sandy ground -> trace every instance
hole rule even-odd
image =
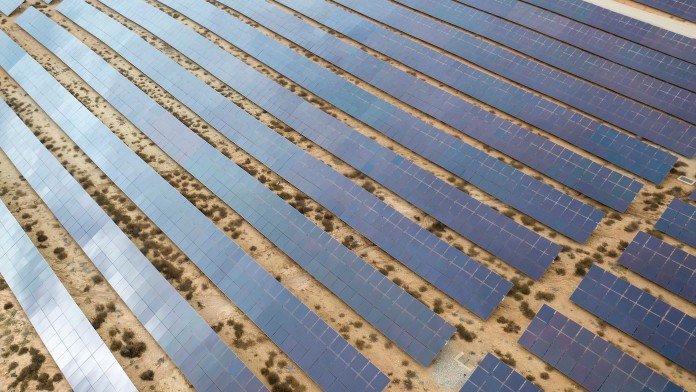
[[[101,43],[39,1],[35,0],[49,16],[71,31],[145,91],[236,163],[246,167],[276,193],[292,195],[290,202],[308,207],[305,215],[321,227],[321,220],[332,217],[335,228],[329,233],[340,241],[353,235],[353,251],[433,308],[437,301],[443,301],[442,317],[476,335],[470,342],[455,336],[427,369],[412,360],[273,245],[159,149],[56,58],[13,24],[13,16],[0,26],[144,159],[318,315],[364,353],[369,359],[392,379],[389,390],[456,391],[488,351],[508,356],[514,368],[548,391],[573,391],[581,388],[515,343],[530,321],[521,309],[523,303],[534,313],[546,300],[535,298],[538,292],[555,294],[549,304],[689,390],[696,388],[695,376],[571,303],[568,298],[582,278],[575,274],[576,264],[587,257],[690,314],[696,314],[695,306],[616,264],[622,241],[630,242],[637,230],[630,225],[649,231],[674,194],[682,195],[691,190],[672,174],[661,186],[647,185],[625,214],[610,214],[586,244],[578,244],[533,221],[527,225],[567,248],[540,281],[533,283],[501,261],[447,228],[436,234],[508,279],[519,278],[516,294],[505,299],[488,321],[483,321],[441,293],[317,204],[228,140]],[[44,113],[0,69],[0,94],[93,196],[101,193],[103,206],[156,266],[181,273],[163,273],[188,301],[259,378],[266,381],[264,368],[295,379],[293,390],[318,390],[317,386],[255,326],[133,205]],[[140,390],[169,391],[191,390],[184,377],[106,282],[95,283],[96,269],[5,157],[0,153],[0,194],[22,225],[31,224],[30,236],[90,320],[97,314],[96,305],[113,303],[116,310],[97,331],[110,346],[127,328],[149,347],[141,358],[130,360],[115,352],[116,357]],[[112,15],[263,122],[360,185],[372,183],[376,195],[424,227],[430,227],[435,220],[289,128],[133,23]],[[521,223],[523,216],[326,103],[288,80],[285,86],[363,133]],[[8,339],[36,348],[48,358],[40,371],[53,375],[59,371],[8,289],[0,292],[0,303],[15,302],[9,311],[0,310],[0,355]],[[472,139],[334,68],[335,73],[451,134],[514,165],[532,176],[539,174]],[[178,18],[247,63],[278,80],[285,78],[182,17]],[[0,359],[0,392],[13,381],[13,371],[5,371],[13,361],[20,363],[14,373],[23,367],[27,357],[15,353]],[[543,181],[598,208],[608,209],[544,176]],[[696,178],[696,162],[682,158],[678,170]],[[154,381],[141,380],[139,376],[147,368],[155,371]],[[55,247],[64,247],[68,256],[62,261],[52,252]],[[582,152],[557,138],[524,125],[575,151]],[[657,211],[644,211],[647,202],[656,203]],[[40,243],[35,236],[42,230],[49,239]],[[56,390],[68,390],[65,380],[55,384]],[[90,3],[111,14],[115,14],[94,0]],[[458,93],[463,98],[489,110],[494,110]],[[439,87],[438,83],[416,72],[417,76]],[[259,27],[263,31],[281,42],[286,41]],[[235,337],[235,329],[244,330],[240,338]],[[399,68],[414,71],[387,59]],[[311,59],[326,66],[319,58]]]
[[[672,15],[654,8],[628,0],[583,0],[599,6],[631,17],[688,37],[696,39],[696,25],[677,16]]]

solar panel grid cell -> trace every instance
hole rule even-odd
[[[491,15],[451,2],[397,0],[397,2],[503,44],[608,88],[614,89],[621,94],[607,90],[496,45],[489,43],[408,9],[381,1],[367,3],[353,0],[336,1],[399,30],[480,65],[487,69],[561,101],[635,134],[646,138],[688,157],[692,157],[696,151],[695,126],[645,106],[649,105],[695,124],[696,116],[691,109],[696,103],[696,95],[621,66],[602,60],[597,57]],[[533,95],[509,85],[504,91],[518,99],[530,100]],[[527,119],[524,111],[515,114],[514,108],[500,109],[533,124],[533,118]],[[564,107],[545,101],[543,107],[553,107],[553,111],[565,112]],[[643,105],[619,95],[624,94],[647,104]],[[492,98],[502,101],[497,90]],[[497,81],[495,77],[487,76],[491,83]],[[507,84],[498,80],[498,84]],[[542,129],[553,129],[547,126]]]
[[[630,244],[619,258],[618,263],[693,303],[696,303],[696,257],[680,249],[643,232],[639,232]]]
[[[0,64],[36,102],[100,168],[211,280],[225,294],[302,369],[323,388],[330,390],[382,390],[389,382],[388,378],[269,274],[131,150],[20,48],[5,36],[3,40]],[[81,16],[94,21],[101,14],[89,7]],[[65,0],[60,6],[64,9],[76,4]]]
[[[690,316],[599,267],[593,266],[570,297],[572,301],[673,361],[691,372],[696,371],[696,318]]]
[[[588,390],[594,392],[633,392],[638,391],[675,392],[684,390],[611,344],[549,306],[544,304],[518,341],[525,348]]]
[[[542,390],[528,380],[523,376],[515,371],[509,366],[492,354],[488,353],[470,376],[468,380],[460,390],[460,392],[539,392]]]
[[[37,10],[23,14],[17,23],[50,50],[54,52],[86,82],[119,110],[146,135],[233,208],[238,208],[241,216],[249,222],[352,308],[421,363],[428,365],[454,332],[454,328],[406,292],[323,231],[319,230],[305,217],[241,168],[235,165],[213,147],[196,135],[87,47]],[[399,340],[403,336],[411,337],[407,343],[401,344]],[[304,248],[315,248],[317,252],[309,252]]]
[[[696,49],[695,40],[609,10],[582,0],[521,0],[523,1],[565,16],[583,23],[600,29],[692,63],[696,65]]]
[[[696,23],[696,4],[691,0],[634,0],[638,3],[646,5],[668,13],[690,21]]]
[[[603,213],[560,192],[480,151],[476,150],[458,140],[408,116],[402,118],[398,109],[361,90],[275,41],[267,37],[221,10],[204,2],[195,2],[194,12],[174,1],[166,0],[165,4],[192,18],[197,22],[246,51],[277,69],[281,69],[284,76],[291,78],[328,100],[334,95],[338,101],[333,103],[339,105],[348,104],[343,108],[392,138],[430,159],[501,200],[576,240],[584,242],[597,225]],[[474,127],[481,125],[486,130],[506,132],[500,127],[477,123]],[[318,75],[329,80],[328,84],[317,81],[304,83]],[[339,87],[349,89],[342,92]],[[315,64],[307,69],[308,64]],[[291,68],[286,64],[294,64]]]
[[[655,228],[693,247],[696,247],[696,206],[675,198],[670,203],[656,224]]]
[[[50,354],[74,391],[133,391],[137,390],[98,334],[47,263],[2,201],[0,201],[0,272],[17,299]],[[10,128],[16,126],[8,114],[9,109],[4,102],[0,100],[0,129],[4,132]]]

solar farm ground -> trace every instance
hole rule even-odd
[[[54,9],[62,2],[47,5],[40,1],[27,1],[78,38],[204,139],[331,235],[457,328],[455,335],[427,368],[416,362],[315,279],[166,154],[63,63],[16,24],[17,15],[0,18],[0,29],[12,38],[124,142],[298,298],[392,380],[387,390],[456,391],[489,351],[546,391],[579,391],[584,389],[521,346],[517,341],[538,310],[546,303],[687,390],[696,390],[696,376],[570,301],[570,297],[594,263],[692,316],[696,314],[695,305],[618,264],[617,259],[639,230],[650,233],[694,255],[696,250],[652,229],[674,196],[685,200],[694,188],[677,181],[678,176],[696,177],[696,160],[681,157],[667,178],[659,186],[643,180],[644,188],[624,213],[616,212],[502,154],[348,74],[219,3],[211,3],[371,93],[439,129],[588,204],[608,213],[586,243],[580,244],[518,212],[355,119],[170,8],[152,0],[145,1],[172,16],[330,115],[519,223],[564,247],[560,255],[539,281],[533,281],[306,138],[235,91],[146,30],[97,1],[88,0],[91,5],[113,17],[270,128],[431,232],[513,283],[512,291],[485,322],[447,296],[232,142],[97,39]],[[54,155],[242,361],[270,389],[315,391],[321,388],[215,286],[37,105],[1,67],[0,95]],[[0,198],[9,208],[139,390],[184,391],[194,390],[176,365],[132,313],[4,153],[0,152]],[[71,389],[9,288],[0,282],[0,390],[54,388],[57,392]],[[368,48],[362,48],[394,66],[498,116],[510,120],[596,162],[606,163],[574,146],[465,95]],[[696,35],[696,25],[671,19],[680,31]],[[648,11],[648,7],[620,0],[626,6]],[[664,13],[654,11],[654,17],[664,21]],[[607,163],[618,172],[629,176],[627,171]],[[316,27],[320,24],[299,16]],[[354,41],[335,35],[354,46]]]

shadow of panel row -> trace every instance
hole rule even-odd
[[[595,265],[588,272],[570,298],[575,303],[669,359],[693,373],[696,371],[696,318],[690,316],[609,272]]]
[[[670,203],[656,224],[655,228],[693,247],[696,247],[696,206],[684,201],[675,198]]]
[[[638,3],[646,5],[676,16],[683,19],[696,23],[696,4],[691,0],[633,0]]]
[[[231,87],[334,155],[371,177],[397,194],[483,248],[536,279],[544,272],[559,252],[560,246],[522,226],[390,150],[351,128],[280,85],[174,19],[141,3],[133,3],[130,8],[114,5],[121,12]],[[396,255],[403,246],[403,240],[397,246],[386,246],[385,237],[395,230],[382,230],[364,213],[357,213],[363,206],[351,207],[353,197],[336,199],[342,192],[317,192],[315,188],[326,188],[315,183],[316,187],[309,187],[308,194],[377,244]],[[355,194],[357,199],[374,201],[379,210],[383,204],[341,179],[339,183],[349,185],[351,189],[343,189],[343,194]],[[418,232],[419,242],[432,242],[432,235]],[[396,214],[408,231],[412,224],[401,219],[401,214]],[[229,138],[240,139],[236,132],[232,130]],[[388,215],[395,212],[389,208],[381,215]]]
[[[691,63],[696,65],[696,40],[650,24],[587,2],[583,0],[521,0],[523,1],[564,16],[582,23],[613,34]]]
[[[491,353],[487,354],[468,379],[459,392],[541,392],[541,389],[535,385]]]
[[[7,106],[1,104],[8,122],[3,124],[3,132],[0,136],[0,146],[20,172],[94,264],[134,314],[179,368],[193,386],[200,390],[219,390],[256,391],[265,390],[262,384],[158,271],[69,173]]]
[[[688,62],[591,27],[562,16],[517,0],[496,0],[492,1],[472,0],[456,0],[456,1],[496,15],[512,22],[519,24],[573,46],[645,74],[653,76],[664,81],[692,92],[696,91],[696,80],[692,77],[696,71],[696,66]]]
[[[633,392],[637,391],[666,392],[676,392],[685,390],[633,358],[608,342],[549,306],[544,304],[518,341],[525,348],[591,392]]]
[[[192,204],[171,186],[83,106],[36,62],[8,37],[2,33],[0,64],[10,75],[81,149],[181,250],[237,306],[302,369],[324,389],[344,391],[363,390],[383,390],[390,381],[387,377],[250,257]]]
[[[324,68],[219,9],[202,1],[197,3],[194,12],[177,1],[166,0],[165,4],[186,15],[241,49],[340,108],[397,141],[494,196],[504,202],[578,241],[584,242],[597,225],[603,213],[562,193],[478,150],[422,122],[380,99],[351,84]]]
[[[315,0],[300,3],[280,0],[286,5],[358,42],[386,55],[445,84],[521,119],[648,180],[659,183],[663,180],[676,158],[629,135],[617,131],[586,116],[538,96],[524,91],[504,81],[468,66],[459,61],[382,27],[366,19],[337,7]],[[359,68],[351,66],[350,71],[370,80],[390,74],[396,78],[410,81],[413,91],[420,91],[420,96],[429,95],[438,102],[447,101],[448,105],[434,105],[435,109],[452,105],[462,110],[466,107],[479,117],[496,118],[480,108],[472,108],[463,101],[416,78],[333,37],[314,31],[310,39],[337,42],[337,46],[325,44],[313,46],[322,51],[324,57],[338,64],[347,63],[344,56],[342,61],[341,51],[362,58],[366,65]],[[465,56],[482,64],[481,60],[490,59],[486,66],[496,67],[502,64],[510,71],[511,63],[488,55],[488,51],[478,48],[472,50],[472,56]],[[472,37],[470,45],[485,47],[499,53],[502,49]],[[491,137],[479,132],[466,130],[474,137]],[[361,70],[371,68],[383,70],[377,75]],[[302,29],[294,28],[291,34],[298,38]],[[294,21],[293,25],[301,25],[301,21]],[[468,50],[463,45],[460,50]],[[565,158],[575,157],[571,154]]]
[[[0,272],[22,307],[48,351],[72,388],[76,392],[91,391],[133,391],[137,390],[101,338],[47,263],[2,201],[0,201]],[[5,133],[7,119],[5,102],[0,102],[0,130]]]
[[[23,14],[18,23],[51,51],[58,54],[85,82],[91,86],[155,143],[217,195],[330,290],[389,338],[424,365],[428,365],[454,332],[454,328],[382,274],[314,225],[304,216],[193,132],[73,36],[38,11],[32,9]]]
[[[437,3],[433,0],[418,2],[411,0],[395,0],[399,3],[419,10],[431,16],[514,49],[566,72],[565,73],[537,62],[530,70],[536,69],[552,81],[548,84],[556,88],[555,96],[562,101],[575,99],[572,105],[627,130],[637,133],[645,126],[645,121],[635,122],[635,116],[648,114],[648,121],[655,120],[661,127],[643,130],[647,138],[662,144],[671,139],[684,140],[682,134],[672,128],[677,124],[680,130],[688,132],[694,128],[686,128],[684,124],[660,113],[664,112],[687,122],[696,123],[696,116],[690,108],[696,99],[696,95],[689,91],[596,56],[511,22],[452,1]],[[438,28],[457,41],[465,34],[455,29],[442,26]],[[532,81],[531,88],[548,88],[545,84]],[[500,63],[490,71],[498,73],[505,71]],[[518,60],[513,63],[527,62],[523,56],[515,56]],[[679,147],[673,142],[666,147],[674,149]],[[696,150],[696,146],[691,145],[691,155]]]
[[[644,232],[639,232],[616,262],[622,265],[692,303],[696,304],[696,257],[674,246],[656,238]]]
[[[291,163],[289,158],[279,160],[286,166],[279,166],[273,160],[283,155],[282,149],[269,150],[273,143],[265,143],[265,136],[271,137],[281,146],[296,147],[283,138],[276,139],[277,134],[262,125],[242,111],[233,118],[229,116],[237,107],[163,54],[136,36],[126,28],[86,5],[71,1],[75,8],[68,9],[59,7],[60,11],[113,47],[119,47],[119,37],[130,37],[129,43],[132,48],[119,51],[133,64],[164,87],[179,83],[182,88],[167,89],[224,134],[233,137],[236,144],[248,151],[255,151],[262,162],[268,162],[271,168],[277,167],[282,174]],[[362,227],[369,231],[367,236],[410,268],[481,317],[486,318],[502,299],[509,289],[511,284],[450,246],[428,233],[426,238],[416,239],[408,237],[427,232],[403,216],[398,222],[384,226],[379,236],[369,235],[375,232],[374,225],[382,225],[381,219],[386,217],[379,215],[371,221],[373,227]],[[102,34],[85,14],[102,18],[100,27],[109,25],[113,34]],[[290,174],[290,178],[298,180],[300,176],[310,179],[320,174],[306,169]],[[249,131],[256,131],[255,136],[246,136],[235,127]],[[240,128],[235,121],[240,118],[249,120]],[[375,210],[382,213],[386,208],[380,207]],[[355,198],[358,193],[351,191],[350,196]],[[347,209],[346,214],[355,212]],[[309,195],[316,193],[310,189]],[[166,73],[159,72],[166,68]]]

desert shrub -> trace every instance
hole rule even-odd
[[[154,378],[154,371],[150,370],[147,370],[142,373],[139,376],[141,380],[148,381],[152,381]]]
[[[473,331],[469,331],[465,326],[461,324],[457,324],[456,326],[457,334],[458,335],[460,339],[464,340],[467,342],[472,342],[477,336]]]

